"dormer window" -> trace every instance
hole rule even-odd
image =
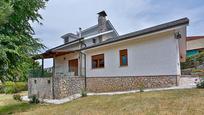
[[[102,42],[102,36],[97,37],[99,38],[99,42]]]
[[[93,43],[96,43],[96,39],[94,37],[92,40]]]
[[[65,37],[67,38],[64,38],[64,43],[70,42],[69,41],[69,37]]]

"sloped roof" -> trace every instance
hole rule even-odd
[[[204,39],[204,36],[188,36],[187,39],[187,41],[195,40],[200,39]]]
[[[184,18],[180,19],[166,23],[155,26],[141,30],[133,32],[123,35],[116,37],[116,39],[110,39],[106,41],[102,42],[98,44],[93,45],[88,47],[83,48],[82,50],[84,50],[100,46],[116,42],[129,39],[131,38],[140,36],[156,32],[161,31],[167,29],[168,29],[179,26],[187,24],[189,24],[189,19],[187,18]]]
[[[86,34],[92,31],[98,31],[98,24],[93,26],[92,26],[81,31],[81,33],[82,37],[86,37]],[[108,30],[106,31],[110,30],[114,30],[117,35],[118,35],[118,34],[116,30],[112,24],[108,19],[106,22]],[[63,38],[71,35],[72,36],[76,37],[77,35],[72,33],[68,33],[60,37]]]
[[[112,39],[107,40],[103,42],[93,45],[80,49],[78,50],[84,50],[93,48],[104,45],[113,43],[125,40],[130,39],[134,37],[138,37],[144,35],[152,33],[157,32],[168,29],[173,28],[175,27],[189,24],[189,19],[187,18],[183,18],[178,20],[177,20],[162,24],[148,28],[141,30],[133,32],[123,35],[117,37]],[[40,55],[46,55],[48,59],[49,58],[53,56],[50,55],[53,53],[52,50],[63,46],[68,45],[75,42],[80,42],[78,41],[83,40],[83,38],[81,38],[65,44],[63,44],[54,48],[48,50],[44,53]],[[63,54],[66,53],[70,53],[68,52],[62,52]]]

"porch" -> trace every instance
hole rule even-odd
[[[49,72],[53,73],[49,76],[52,77],[57,76],[78,77],[85,77],[86,73],[85,68],[86,70],[86,65],[85,67],[86,61],[86,55],[79,51],[65,51],[61,52],[46,52],[42,54],[34,56],[33,58],[34,64],[36,60],[40,61],[41,63],[41,74],[34,75],[34,73],[29,77],[45,77],[45,71],[46,71],[49,69]],[[52,61],[53,63],[51,68],[47,68],[44,67],[45,59],[52,59]],[[33,70],[35,69],[33,66]]]
[[[33,95],[37,95],[39,98],[48,99],[55,99],[69,96],[78,93],[80,93],[82,89],[86,88],[86,83],[85,76],[86,78],[85,67],[85,56],[82,52],[78,51],[68,51],[66,52],[47,52],[40,55],[38,55],[34,57],[33,58],[34,61],[39,60],[41,61],[41,72],[37,72],[41,74],[34,75],[34,74],[29,77],[28,84],[29,84],[28,89],[28,94],[29,96]],[[44,68],[44,63],[45,59],[49,59],[51,58],[53,59],[52,74],[48,77],[46,73],[46,68]]]

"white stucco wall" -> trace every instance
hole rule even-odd
[[[71,53],[66,55],[60,56],[55,58],[55,72],[56,74],[60,74],[64,75],[68,74],[69,66],[68,65],[68,61],[74,59],[78,59],[79,58],[79,54],[77,53]]]
[[[157,75],[180,75],[180,63],[179,56],[178,39],[174,39],[174,31],[169,31],[171,32],[165,32],[149,36],[150,37],[146,36],[146,37],[139,40],[140,39],[135,39],[127,40],[124,42],[118,43],[114,45],[104,46],[106,47],[100,47],[85,51],[86,55],[86,73],[87,77],[98,77],[119,76],[136,76]],[[105,63],[105,67],[103,68],[96,69],[92,69],[91,64],[91,56],[93,55],[100,54],[104,52]],[[122,49],[128,49],[128,66],[122,67],[120,67],[119,54],[119,50]]]

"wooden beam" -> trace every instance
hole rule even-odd
[[[40,59],[42,60],[42,66],[41,64],[42,69],[41,67],[42,71],[41,69],[42,73],[41,77],[44,77],[44,58]]]

